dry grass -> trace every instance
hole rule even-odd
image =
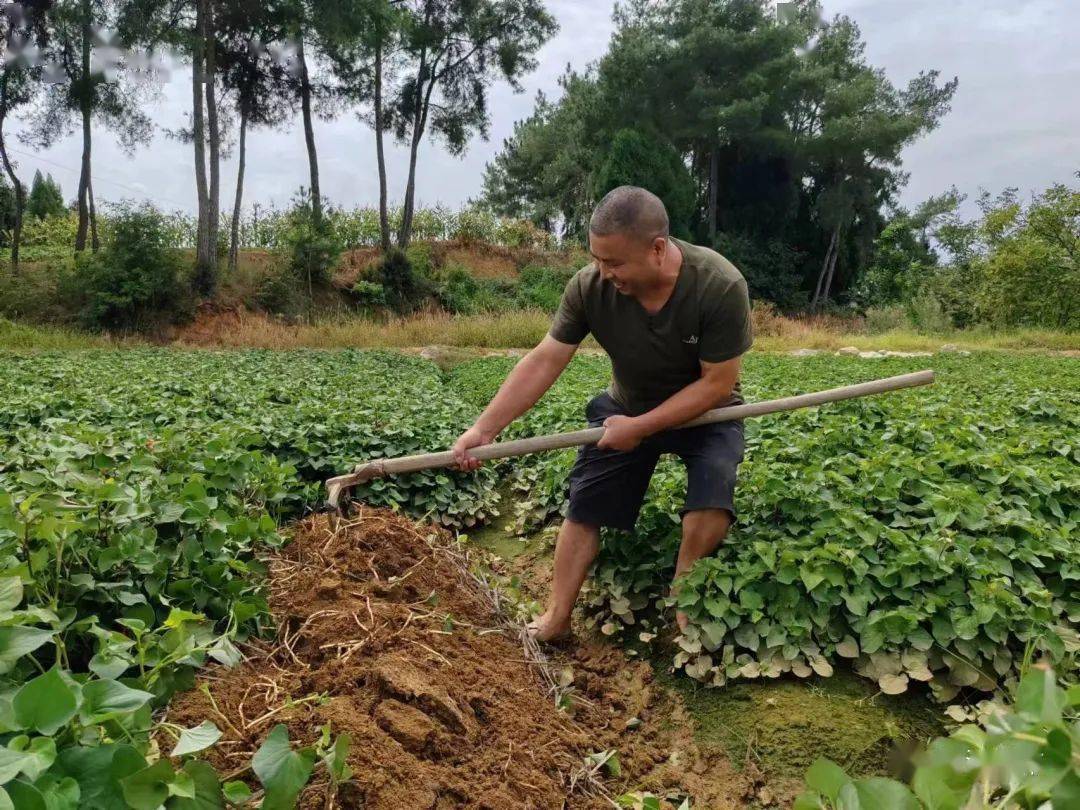
[[[308,324],[287,324],[256,313],[240,311],[211,316],[179,334],[175,343],[182,346],[232,348],[266,348],[415,347],[432,345],[485,348],[532,348],[546,333],[552,320],[548,312],[531,311],[456,317],[442,313],[424,313],[408,318],[383,321],[356,318]],[[1023,330],[1000,332],[970,330],[938,334],[922,334],[910,329],[898,329],[872,335],[860,330],[861,322],[826,316],[793,319],[755,309],[755,350],[778,352],[802,348],[834,350],[851,345],[863,350],[933,351],[948,343],[970,350],[1031,350],[1080,351],[1080,334],[1044,330]]]
[[[170,344],[178,347],[235,349],[252,348],[272,349],[366,347],[418,347],[435,345],[486,349],[531,348],[546,334],[552,316],[540,310],[470,316],[452,316],[442,313],[424,313],[405,319],[385,320],[350,318],[306,324],[288,324],[260,314],[241,310],[201,316],[196,323],[179,331]],[[859,322],[825,317],[794,319],[770,314],[765,318],[755,310],[755,351],[784,352],[799,348],[833,350],[852,345],[862,350],[933,351],[948,343],[971,350],[1051,351],[1074,353],[1080,351],[1080,334],[1034,329],[999,332],[972,330],[926,335],[910,329],[895,329],[874,335],[861,331]],[[90,335],[73,329],[31,326],[0,319],[0,349],[39,351],[91,348],[119,348],[148,344],[137,338]]]
[[[293,348],[385,347],[407,347],[433,345],[487,348],[513,348],[533,346],[545,335],[550,325],[550,314],[538,311],[470,316],[451,316],[446,314],[426,313],[408,318],[384,321],[357,318],[311,324],[285,324],[260,314],[241,311],[221,314],[178,334],[177,345],[202,347],[286,349]]]

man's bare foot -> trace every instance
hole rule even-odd
[[[687,614],[681,611],[676,611],[676,622],[678,627],[681,632],[685,632],[688,626],[689,622]]]
[[[539,642],[552,642],[570,635],[571,627],[570,619],[556,620],[548,610],[545,613],[534,618],[526,627],[527,631],[532,638]]]

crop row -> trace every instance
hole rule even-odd
[[[39,799],[52,807],[152,807],[195,797],[216,801],[222,788],[199,762],[176,771],[161,761],[149,764],[153,734],[182,735],[179,751],[194,755],[215,729],[178,729],[152,720],[171,694],[194,684],[194,670],[210,660],[238,661],[238,644],[267,625],[259,550],[281,543],[280,522],[318,503],[322,479],[366,457],[414,452],[448,443],[470,416],[470,407],[446,398],[438,368],[424,361],[386,353],[198,353],[130,351],[0,357],[0,735],[0,806],[36,807]],[[367,502],[394,505],[459,526],[484,518],[492,504],[490,471],[455,481],[441,473],[373,483],[359,493]]]
[[[737,493],[738,522],[728,543],[688,574],[677,601],[694,618],[674,662],[694,677],[718,685],[733,677],[830,674],[837,658],[848,658],[887,693],[903,692],[912,680],[927,681],[941,699],[951,699],[962,686],[987,689],[1013,676],[1025,655],[1044,653],[1057,662],[1080,651],[1080,410],[1080,363],[1072,359],[988,356],[934,360],[939,381],[932,387],[753,420],[746,425],[747,453]],[[634,633],[650,641],[656,610],[663,605],[677,547],[684,474],[676,460],[662,460],[634,533],[606,533],[590,599],[605,633]],[[920,361],[751,356],[743,373],[747,395],[760,400],[914,370]],[[602,358],[581,358],[536,410],[511,428],[512,435],[571,428],[581,423],[583,402],[606,384],[610,368]],[[522,493],[523,527],[546,519],[560,509],[573,453],[533,458],[517,465],[514,477]],[[494,357],[457,369],[454,384],[477,403],[487,399],[507,370],[507,361]]]

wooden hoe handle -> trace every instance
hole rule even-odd
[[[710,410],[699,417],[680,426],[682,428],[742,419],[821,405],[827,403],[883,393],[932,383],[935,376],[931,369],[800,395]],[[451,450],[372,461],[357,465],[352,473],[327,479],[328,504],[338,508],[341,492],[351,487],[378,477],[454,466],[456,462]],[[596,443],[605,432],[605,428],[597,427],[562,433],[493,443],[472,448],[468,451],[472,457],[482,460],[512,457]]]

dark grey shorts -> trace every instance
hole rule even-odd
[[[678,455],[687,468],[688,486],[682,513],[704,509],[726,509],[734,517],[734,496],[737,468],[744,455],[743,425],[741,420],[667,431],[649,437],[630,452],[598,449],[595,445],[582,446],[570,475],[569,519],[582,523],[631,531],[634,526],[656,464],[661,454],[670,453]],[[591,427],[601,426],[608,417],[626,413],[606,391],[592,399],[585,410]]]

